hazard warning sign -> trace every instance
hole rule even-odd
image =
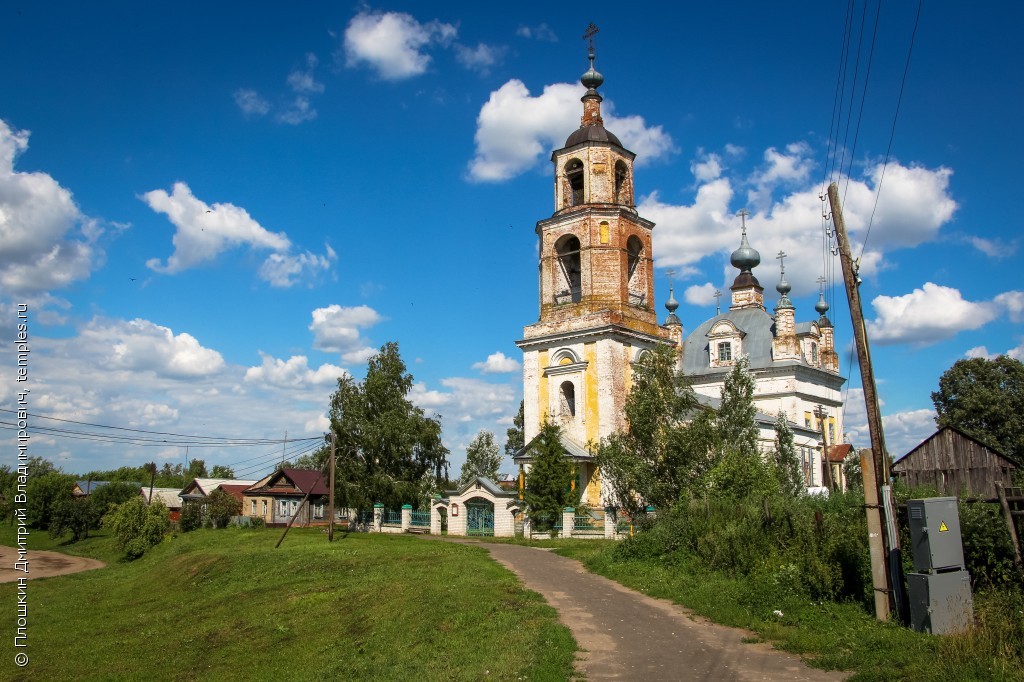
[[[944,521],[940,523],[939,532],[948,532],[949,528]]]

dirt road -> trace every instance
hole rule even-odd
[[[18,559],[18,552],[15,548],[0,545],[0,582],[13,582],[22,577],[26,577],[30,579],[52,577],[105,567],[104,562],[94,559],[69,555],[51,551],[31,550],[27,551],[28,573],[15,569],[15,563]]]

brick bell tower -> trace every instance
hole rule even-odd
[[[585,88],[581,125],[552,156],[554,167],[554,214],[538,223],[540,320],[524,328],[524,338],[516,343],[524,352],[524,434],[527,444],[536,436],[545,417],[561,425],[567,453],[577,460],[580,470],[579,485],[585,488],[584,500],[595,507],[602,504],[599,477],[589,457],[589,446],[625,426],[624,407],[632,376],[632,365],[647,348],[670,341],[669,329],[659,326],[654,308],[652,233],[655,224],[639,216],[635,207],[633,179],[634,153],[624,148],[618,138],[604,127],[600,106],[603,98],[597,91],[604,79],[594,68],[595,55],[592,42],[589,51],[590,66],[580,79]],[[516,458],[517,463],[528,465],[528,457]]]

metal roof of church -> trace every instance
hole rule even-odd
[[[586,142],[596,142],[611,143],[621,147],[623,146],[619,139],[602,125],[588,125],[580,128],[572,133],[567,139],[564,147],[569,147]]]
[[[710,368],[707,335],[714,324],[721,320],[729,320],[744,334],[742,341],[742,353],[748,356],[752,369],[772,366],[772,350],[774,318],[764,310],[758,307],[729,310],[705,321],[689,334],[683,342],[683,371],[684,375],[705,374]]]

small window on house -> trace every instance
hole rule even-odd
[[[257,507],[256,500],[252,500],[251,503],[251,515],[255,516],[257,511]]]
[[[719,362],[732,362],[732,351],[731,342],[720,342],[718,345],[718,358]]]
[[[584,204],[584,187],[583,164],[579,159],[573,159],[565,166],[566,178],[571,194],[570,206],[576,206]]]
[[[576,414],[575,395],[575,388],[573,382],[568,381],[561,383],[560,390],[560,414],[565,419],[570,419],[574,418]]]
[[[262,514],[265,518],[267,516],[268,508],[268,504],[266,500],[262,500]]]
[[[280,514],[283,516],[288,516],[288,504],[286,500],[282,500],[280,503]]]

